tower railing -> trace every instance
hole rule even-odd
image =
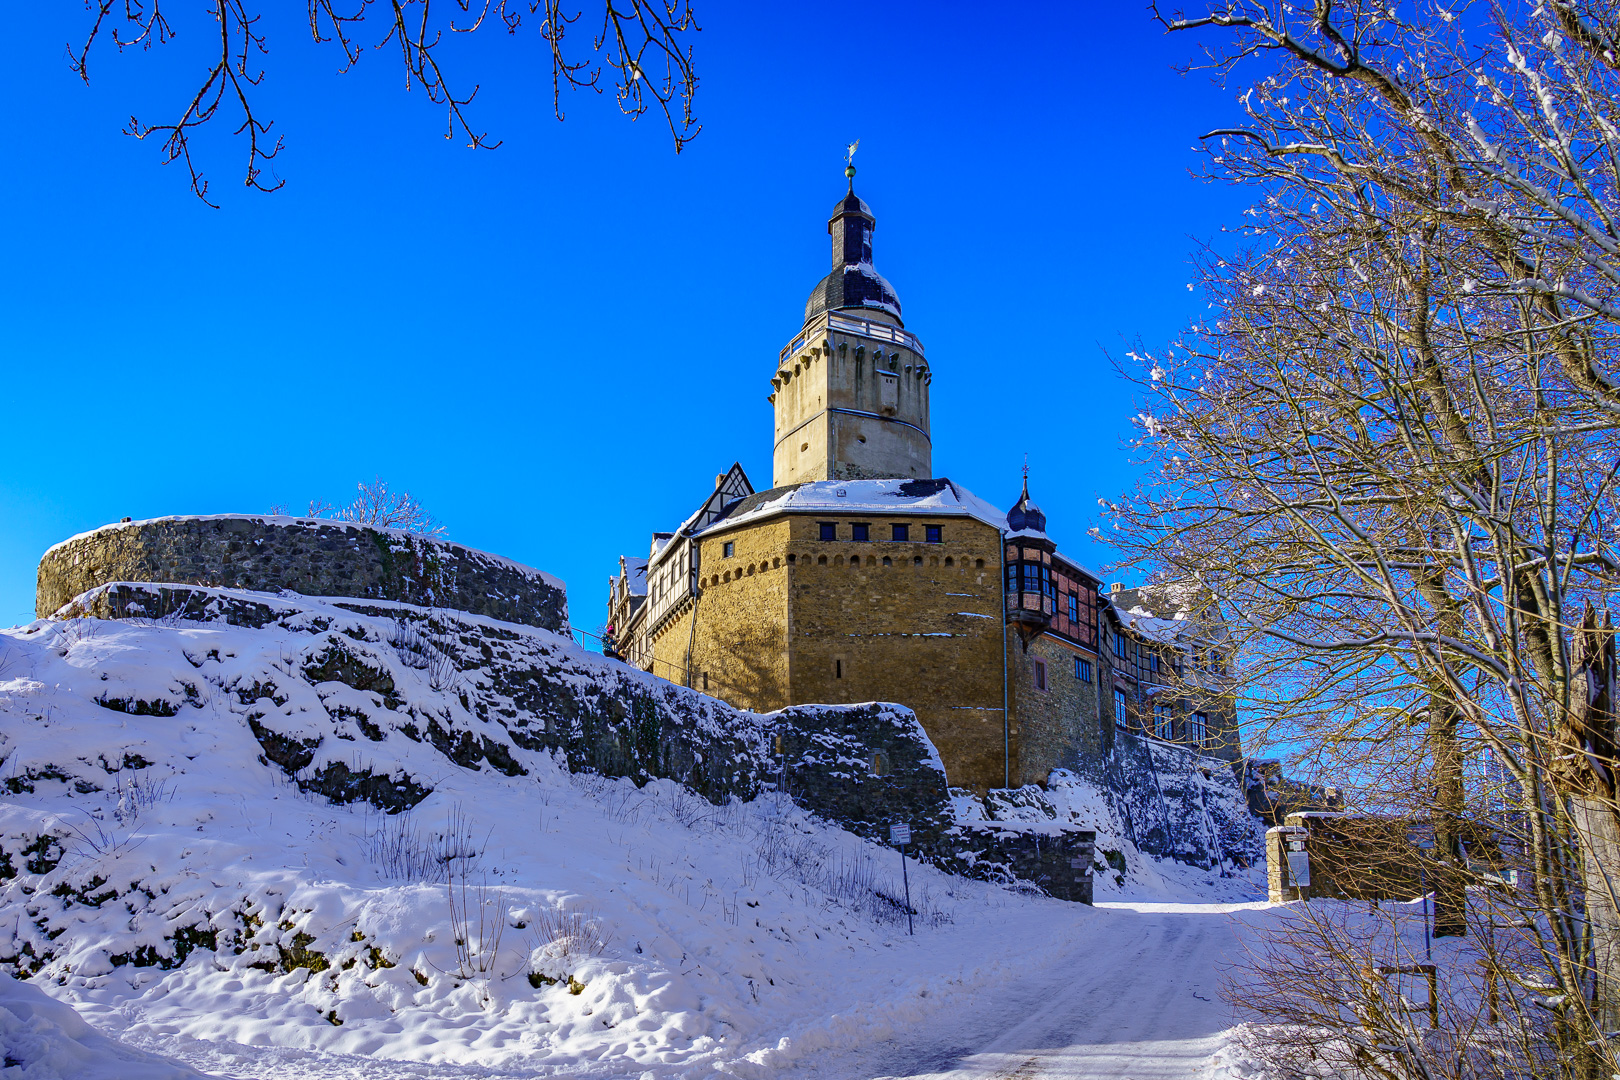
[[[893,342],[921,355],[925,352],[918,337],[898,327],[835,312],[823,312],[806,325],[799,335],[779,352],[779,361],[785,361],[823,331],[837,330],[861,335],[870,339]]]

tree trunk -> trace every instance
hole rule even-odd
[[[1430,882],[1435,894],[1434,937],[1465,936],[1467,931],[1467,911],[1466,896],[1467,874],[1462,832],[1465,804],[1462,754],[1458,741],[1458,712],[1443,692],[1430,695],[1429,734],[1431,759],[1431,803],[1429,810],[1435,833],[1435,862],[1430,874]]]
[[[1612,802],[1599,798],[1576,796],[1569,801],[1582,847],[1585,896],[1585,914],[1591,937],[1595,1022],[1601,1031],[1608,1033],[1620,1031],[1620,902],[1620,818]]]

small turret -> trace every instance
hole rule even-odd
[[[1007,620],[1027,643],[1048,628],[1056,612],[1056,590],[1051,563],[1057,545],[1047,536],[1045,515],[1030,497],[1026,464],[1022,491],[1018,500],[1007,513],[1005,593]]]

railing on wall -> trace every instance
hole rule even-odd
[[[920,355],[925,352],[918,337],[898,327],[839,313],[826,312],[818,316],[791,342],[780,351],[779,360],[784,361],[797,352],[824,330],[837,330],[858,334],[873,340],[889,341],[902,346]]]

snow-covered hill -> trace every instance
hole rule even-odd
[[[51,619],[0,633],[0,943],[0,964],[71,1003],[104,1031],[235,1075],[318,1076],[331,1055],[591,1075],[757,1075],[820,1047],[857,1045],[1045,964],[1088,934],[1092,910],[912,865],[904,882],[898,853],[815,818],[741,773],[772,730],[770,719],[711,709],[708,700],[587,653],[548,632],[388,605],[353,605],[197,590],[214,617],[233,603],[236,621]],[[707,801],[674,781],[569,771],[570,731],[525,741],[513,732],[557,716],[558,694],[577,712],[615,707],[602,687],[627,680],[693,718],[692,769],[711,786],[726,784],[750,797]],[[445,626],[485,649],[551,659],[547,685],[495,686],[488,670],[458,665]],[[53,1045],[67,1017],[20,1017],[0,999],[6,1053]],[[45,1056],[29,1076],[53,1076]],[[916,931],[907,934],[907,887]]]

